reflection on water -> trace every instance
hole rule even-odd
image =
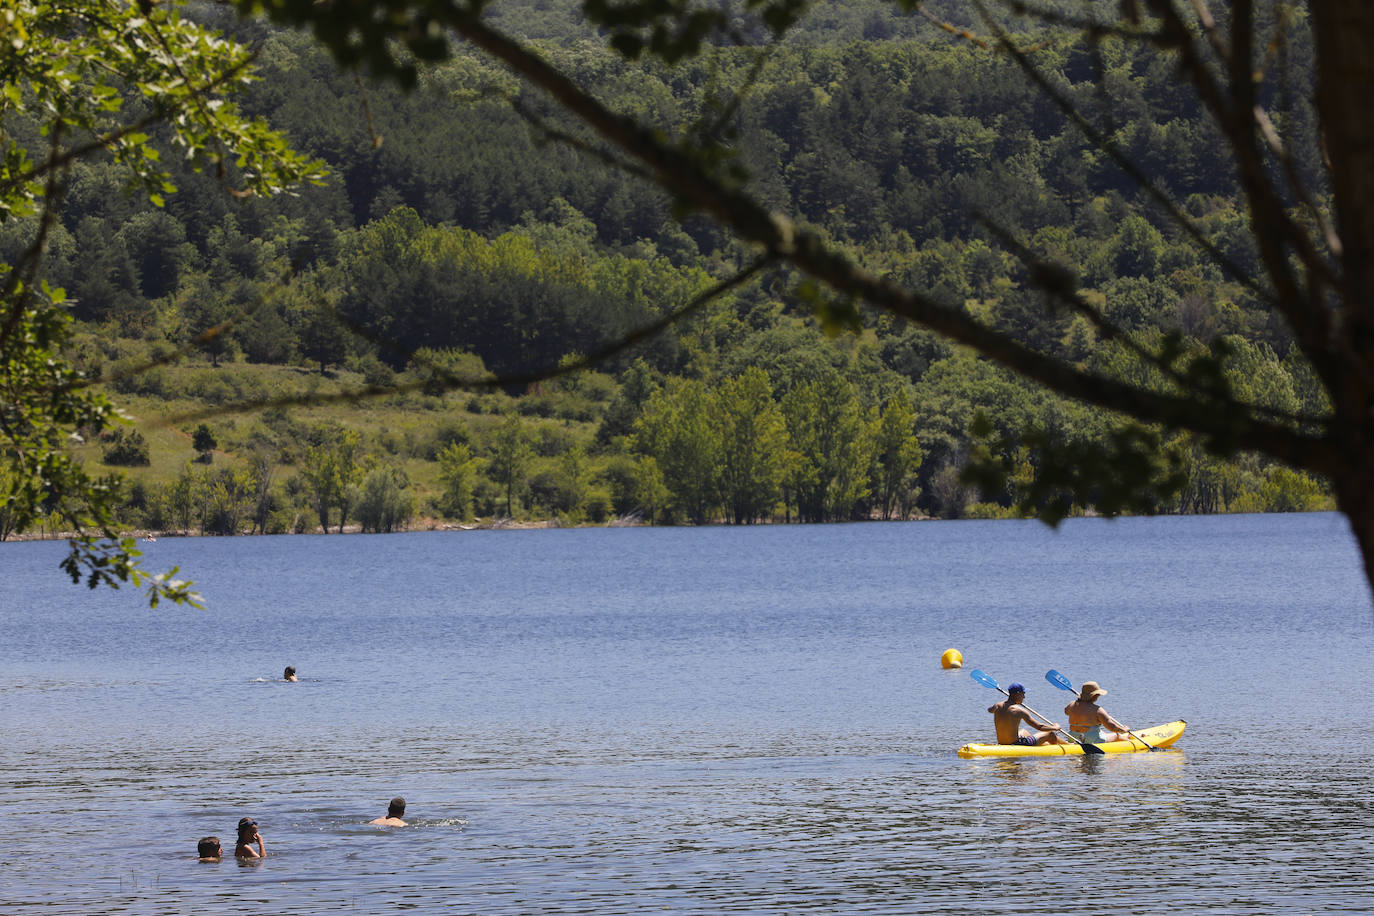
[[[492,914],[747,913],[1092,913],[1175,909],[1258,914],[1374,911],[1374,885],[1363,862],[1374,833],[1366,766],[1374,747],[1350,687],[1374,677],[1369,601],[1347,538],[1326,516],[1273,519],[1179,519],[1067,525],[1059,532],[1011,523],[732,530],[538,532],[459,536],[162,540],[148,549],[194,572],[213,604],[207,613],[131,610],[128,597],[74,592],[52,575],[61,545],[0,545],[6,590],[0,606],[0,774],[7,816],[0,818],[0,911],[11,913],[434,911]],[[958,745],[991,737],[987,690],[937,664],[950,645],[997,677],[1042,685],[1043,671],[1075,661],[1085,677],[1111,678],[1113,712],[1132,722],[1190,720],[1181,744],[1167,752],[1104,756],[959,760]],[[195,841],[208,833],[231,839],[242,815],[257,819],[269,855],[250,864],[196,862]],[[406,796],[408,828],[368,826],[395,794]],[[279,680],[285,663],[300,667],[300,684]],[[1006,627],[1012,618],[1034,629],[1034,642]]]

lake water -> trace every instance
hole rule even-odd
[[[182,565],[210,607],[147,609],[132,592],[88,591],[61,578],[62,543],[0,544],[0,913],[282,913],[428,911],[480,914],[805,913],[1151,913],[1169,909],[1252,914],[1374,912],[1372,724],[1365,695],[1374,681],[1374,607],[1343,518],[1315,515],[1069,521],[1055,532],[1035,522],[964,522],[686,529],[616,529],[164,540],[146,546],[150,569]],[[1190,727],[1174,751],[1098,758],[959,760],[957,746],[993,736],[986,707],[1001,696],[938,662],[950,646],[1003,683],[1025,681],[1030,707],[1059,720],[1068,695],[1043,680],[1048,668],[1109,688],[1104,707],[1136,727],[1185,717]],[[230,848],[241,815],[257,818],[269,853],[259,865],[196,862],[195,840],[214,833]],[[390,830],[366,826],[396,793],[407,797],[409,828]],[[279,681],[286,664],[299,668],[300,684]]]

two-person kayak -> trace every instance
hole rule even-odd
[[[1121,740],[1094,745],[1107,754],[1140,752],[1169,747],[1181,737],[1186,727],[1184,719],[1148,728],[1133,730],[1137,738],[1128,737]],[[963,758],[1006,757],[1078,756],[1085,754],[1083,747],[1076,743],[1049,744],[1036,746],[969,743],[959,748],[958,755]]]

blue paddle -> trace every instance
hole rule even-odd
[[[996,681],[980,669],[975,669],[969,674],[975,681],[984,686],[997,690],[1009,698],[1011,697]],[[1060,728],[1060,732],[1081,746],[1086,754],[1106,754],[1103,750],[1096,745],[1084,742]],[[1040,718],[1047,720],[1037,712],[1024,704],[1020,704],[1028,711]]]
[[[1077,695],[1078,691],[1073,687],[1071,682],[1056,670],[1051,670],[1046,673],[1046,680],[1053,685],[1061,689],[1068,691]],[[1165,748],[1152,746],[1141,737],[1130,730],[1126,729],[1127,734],[1144,744],[1147,749],[1152,752],[1165,750]]]

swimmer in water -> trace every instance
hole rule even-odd
[[[238,824],[238,833],[235,851],[235,858],[250,859],[261,858],[265,857],[264,843],[255,820],[248,817],[243,817]],[[255,842],[257,846],[256,852],[252,847]]]
[[[298,682],[298,678],[296,674],[296,669],[292,666],[287,666],[284,671],[284,680],[290,682]]]
[[[222,852],[220,840],[215,836],[207,836],[198,841],[198,851],[199,861],[204,862],[218,862],[221,860]]]
[[[405,812],[406,803],[403,797],[397,796],[390,801],[386,816],[369,821],[369,825],[397,827],[403,827],[408,825],[402,818]]]

